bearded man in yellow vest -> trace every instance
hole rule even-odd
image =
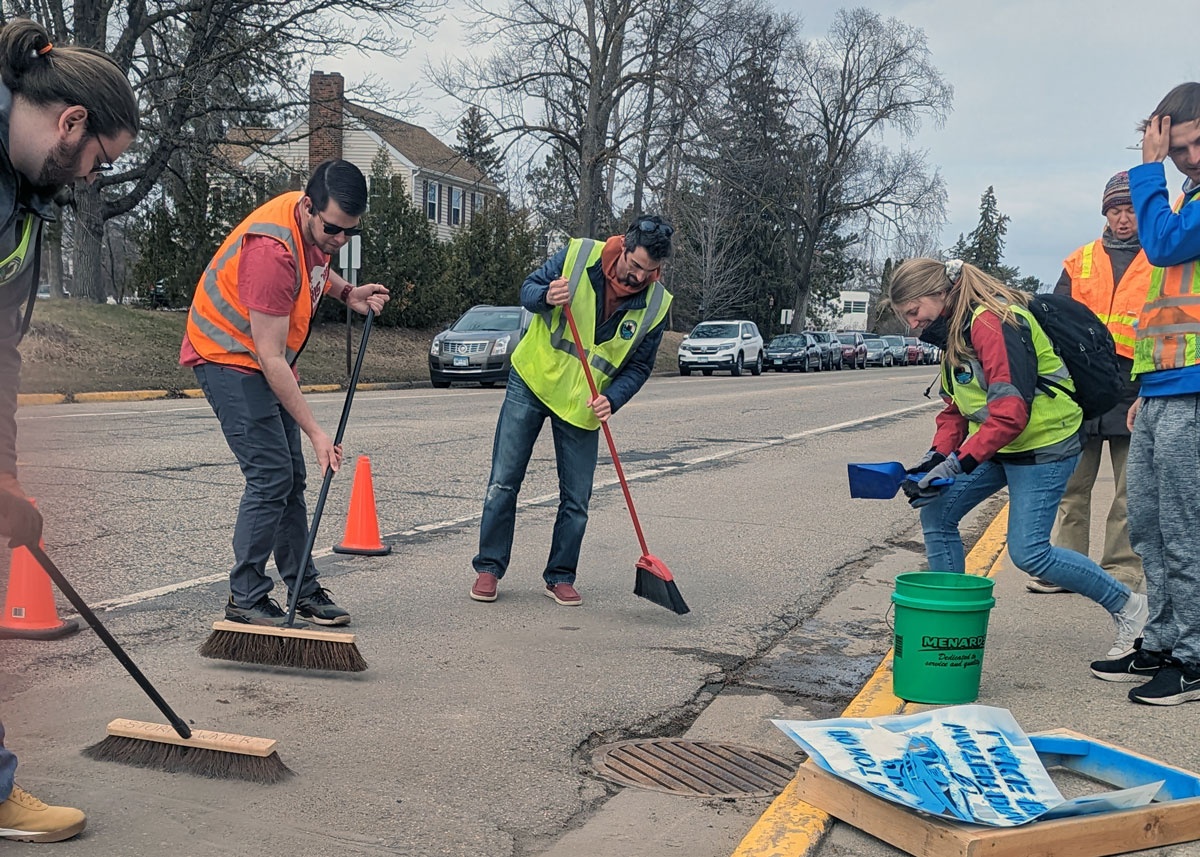
[[[1136,398],[1138,386],[1132,380],[1135,326],[1149,288],[1152,268],[1140,246],[1136,217],[1130,194],[1128,172],[1122,171],[1108,180],[1102,198],[1102,215],[1107,219],[1102,237],[1075,250],[1066,260],[1055,290],[1085,304],[1104,322],[1113,337],[1124,384],[1122,399],[1106,414],[1084,423],[1084,447],[1059,506],[1054,544],[1087,555],[1089,550],[1091,523],[1091,494],[1099,470],[1104,445],[1107,441],[1114,479],[1114,496],[1107,516],[1100,565],[1112,576],[1136,591],[1143,579],[1142,562],[1130,545],[1127,514],[1126,465],[1131,435],[1126,423],[1127,412]],[[1025,584],[1029,591],[1047,593],[1067,591],[1062,587],[1035,576]]]
[[[317,579],[316,566],[300,567],[309,529],[304,498],[306,474],[300,432],[308,437],[322,472],[340,467],[342,451],[317,422],[300,390],[296,362],[308,338],[312,318],[322,295],[329,294],[361,314],[382,311],[390,291],[378,283],[354,287],[330,269],[331,256],[361,230],[361,217],[367,206],[367,184],[360,170],[345,160],[328,160],[317,167],[303,192],[284,193],[256,209],[226,238],[202,275],[194,294],[179,362],[192,368],[246,480],[233,535],[234,565],[230,574],[230,598],[225,609],[226,619],[255,625],[283,625],[287,615],[270,595],[273,584],[265,569],[272,552],[281,578],[288,587],[301,586],[296,612],[308,621],[326,625],[348,625],[350,614],[334,603]]]
[[[469,597],[480,602],[496,601],[498,584],[509,565],[514,532],[517,497],[537,438],[547,418],[551,422],[561,496],[544,576],[545,594],[563,607],[582,604],[574,585],[596,467],[600,422],[606,421],[636,394],[652,371],[672,298],[659,281],[662,263],[671,255],[673,227],[658,215],[638,217],[624,233],[602,241],[576,238],[527,278],[521,289],[521,302],[535,317],[516,349],[495,434],[492,464],[481,524],[479,552],[472,561],[477,575]],[[600,394],[592,398],[562,306],[569,304]]]

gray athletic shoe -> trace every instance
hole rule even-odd
[[[230,597],[225,609],[226,620],[247,624],[274,627],[287,627],[286,619],[287,614],[274,599],[264,595],[253,607],[245,608],[237,606]],[[292,627],[299,628],[305,628],[309,625],[297,617]]]
[[[350,623],[350,614],[344,609],[335,604],[331,598],[328,590],[318,587],[313,593],[299,598],[297,605],[297,613],[309,621],[320,625],[346,625]]]

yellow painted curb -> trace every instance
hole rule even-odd
[[[338,384],[315,384],[313,385],[302,385],[300,390],[304,393],[319,393],[338,392],[343,388]]]
[[[61,404],[66,402],[67,398],[65,394],[50,393],[34,393],[30,394],[18,394],[18,407],[41,405]]]
[[[832,819],[828,814],[803,801],[797,782],[793,780],[772,803],[743,839],[731,857],[803,857],[820,842]],[[892,667],[893,653],[890,649],[878,667],[843,713],[843,717],[872,717],[896,714],[903,710],[905,703],[892,693]],[[1009,508],[1006,504],[978,541],[966,559],[966,573],[991,577],[1000,568],[1005,543]]]
[[[177,391],[179,396],[186,398],[203,398],[204,396],[203,390],[196,388],[185,388]]]
[[[140,401],[166,398],[170,394],[165,390],[138,390],[132,391],[84,392],[74,394],[72,398],[77,402],[103,402]]]

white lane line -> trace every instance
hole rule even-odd
[[[627,481],[632,482],[667,473],[677,473],[688,468],[772,447],[784,445],[802,439],[842,430],[878,420],[912,413],[935,405],[942,406],[942,402],[937,400],[870,416],[803,431],[778,438],[752,442],[727,450],[686,460],[667,467],[657,467],[626,474]],[[93,611],[107,611],[134,605],[183,590],[228,580],[228,573],[216,573],[91,604]],[[382,539],[410,537],[455,528],[479,519],[481,514],[477,514],[418,525],[410,529],[382,535]],[[526,508],[554,501],[560,495],[556,492],[520,501],[517,508]],[[605,488],[619,485],[615,477],[596,483],[596,488]],[[313,552],[314,559],[333,555],[332,548]],[[267,570],[276,569],[273,559],[267,566]]]

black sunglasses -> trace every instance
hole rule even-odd
[[[310,213],[321,221],[324,233],[327,235],[333,236],[344,233],[346,236],[351,237],[361,235],[363,230],[361,226],[349,227],[343,227],[332,224],[326,221],[320,213],[310,206]]]
[[[650,235],[660,231],[666,238],[670,238],[673,234],[673,227],[666,223],[648,219],[642,219],[636,223],[638,230],[645,234]]]

